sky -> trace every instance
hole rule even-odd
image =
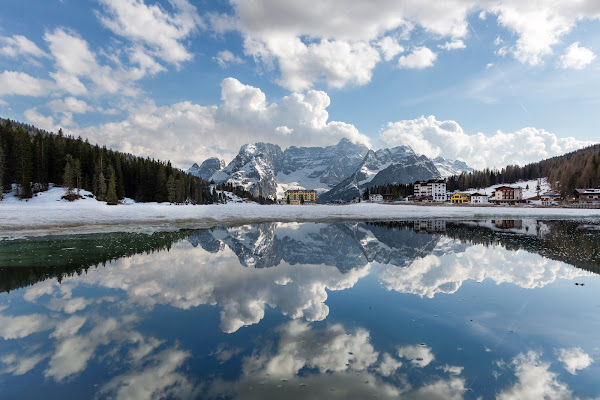
[[[368,1],[336,0],[3,0],[0,10],[0,116],[28,123],[44,129],[63,132],[121,151],[166,160],[183,169],[212,156],[231,161],[243,144],[264,141],[282,146],[323,146],[335,144],[344,137],[374,149],[409,144],[417,154],[463,160],[475,168],[500,168],[509,164],[525,164],[567,152],[600,141],[597,118],[600,96],[600,3],[596,0],[379,0]]]

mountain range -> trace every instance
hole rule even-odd
[[[374,151],[361,144],[356,144],[344,138],[338,144],[325,147],[299,147],[293,146],[283,151],[278,145],[267,143],[246,144],[242,146],[236,157],[227,165],[217,158],[209,158],[199,165],[195,164],[186,172],[207,180],[213,180],[218,183],[228,183],[243,187],[255,196],[283,198],[286,190],[299,188],[316,190],[319,202],[347,201],[360,194],[367,187],[394,184],[408,184],[418,180],[440,178],[471,170],[464,162],[448,160],[439,157],[434,160],[422,155],[417,155],[408,145]]]

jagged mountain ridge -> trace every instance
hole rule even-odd
[[[292,265],[309,264],[334,266],[342,272],[346,272],[354,268],[362,267],[374,261],[384,264],[402,267],[410,265],[414,260],[432,253],[440,239],[441,235],[431,234],[425,235],[416,233],[412,228],[412,223],[400,223],[392,228],[363,222],[357,223],[350,222],[331,224],[317,224],[279,223],[270,222],[236,227],[217,227],[198,233],[186,238],[194,247],[199,245],[209,252],[216,253],[227,247],[235,253],[242,265],[252,268],[266,268],[278,266],[282,261]]]
[[[415,181],[441,178],[441,175],[435,166],[432,160],[425,156],[419,156],[408,146],[399,146],[391,149],[370,150],[359,167],[352,175],[318,198],[318,202],[323,203],[341,201],[350,201],[353,197],[360,196],[366,187],[378,186],[390,184],[409,184]]]
[[[301,188],[317,190],[319,194],[327,191],[354,172],[363,159],[368,150],[366,146],[353,143],[347,139],[342,139],[337,145],[323,147],[300,147],[292,146],[284,151],[277,145],[266,143],[251,144],[242,146],[237,156],[224,168],[214,174],[211,178],[216,182],[224,182],[231,183],[236,186],[242,186],[255,196],[274,197],[282,198],[285,190]]]
[[[187,173],[201,178],[205,180],[210,180],[214,173],[224,168],[226,164],[225,164],[224,160],[220,160],[219,158],[213,157],[202,162],[200,166],[196,163],[195,163],[186,171]]]
[[[463,172],[472,172],[475,170],[468,166],[464,161],[458,160],[454,160],[446,159],[442,157],[436,157],[433,161],[436,167],[441,174],[442,178],[446,178],[452,176],[459,175]]]
[[[299,147],[293,146],[283,151],[278,145],[266,143],[249,144],[242,146],[238,154],[226,167],[222,168],[207,178],[219,183],[224,182],[243,187],[255,196],[283,198],[285,190],[303,188],[317,191],[320,202],[346,201],[359,194],[366,187],[391,184],[410,183],[416,180],[438,178],[447,176],[448,171],[471,170],[464,162],[447,160],[438,157],[438,169],[435,162],[425,156],[418,156],[409,146],[401,146],[390,149],[370,150],[364,145],[356,144],[344,138],[338,144],[325,147]]]

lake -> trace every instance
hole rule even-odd
[[[269,223],[172,232],[92,234],[36,237],[0,241],[0,399],[146,399],[151,398],[262,399],[329,398],[480,399],[579,399],[600,397],[600,221],[593,220],[510,220],[307,223]]]

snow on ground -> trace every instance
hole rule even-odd
[[[71,203],[60,199],[64,192],[62,188],[53,188],[27,201],[21,201],[10,195],[0,203],[0,237],[10,238],[22,236],[67,233],[86,233],[106,231],[147,231],[189,228],[200,228],[223,224],[232,224],[266,222],[330,222],[348,220],[385,220],[460,219],[464,220],[493,218],[514,219],[530,218],[543,219],[561,219],[600,218],[600,209],[537,208],[522,206],[470,206],[466,207],[447,205],[380,204],[366,203],[343,205],[261,205],[249,203],[229,203],[222,205],[171,205],[167,203],[137,203],[113,206],[88,198]]]
[[[511,184],[499,184],[491,186],[486,188],[476,189],[470,189],[465,191],[465,193],[476,193],[474,192],[483,193],[490,195],[497,187],[504,186],[520,186],[523,190],[523,198],[528,199],[537,196],[537,192],[536,188],[538,183],[537,179],[532,179],[534,180],[521,181]],[[547,181],[547,178],[541,178],[540,190],[539,194],[543,194],[551,191],[550,185]]]

